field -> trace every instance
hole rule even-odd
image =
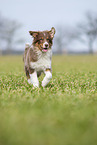
[[[24,72],[24,68],[22,60],[22,56],[0,56],[0,145],[97,145],[97,55],[86,55],[82,56],[53,56],[52,63],[53,75],[52,79],[46,88],[42,88],[42,87],[35,89],[27,83],[26,77]],[[43,75],[39,78],[40,84],[44,76]]]

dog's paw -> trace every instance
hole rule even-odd
[[[31,80],[29,79],[28,78],[28,83],[31,84],[32,84]]]

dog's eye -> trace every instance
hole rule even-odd
[[[52,40],[51,39],[47,39],[48,42],[52,43]]]
[[[40,42],[44,41],[42,40],[44,39],[39,39]]]
[[[39,39],[38,42],[39,43],[43,42],[43,39]]]
[[[40,41],[43,41],[43,38],[41,38]]]
[[[50,41],[50,39],[47,39],[47,41]]]

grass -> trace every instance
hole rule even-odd
[[[45,89],[41,87],[37,89],[33,89],[33,87],[28,84],[26,78],[23,67],[22,56],[6,56],[0,57],[0,145],[61,145],[97,145],[97,55],[86,55],[84,56],[53,56],[52,64],[53,72],[53,77],[51,81]],[[39,77],[40,85],[44,76]]]

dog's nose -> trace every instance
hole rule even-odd
[[[50,45],[46,42],[44,43],[43,44],[43,48],[48,48],[49,46]]]
[[[48,44],[46,42],[45,47],[48,47]]]

